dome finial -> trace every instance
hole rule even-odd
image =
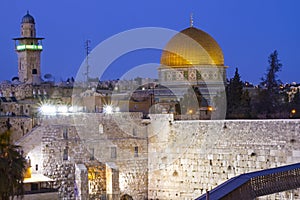
[[[193,13],[191,13],[190,16],[190,27],[193,27],[193,22],[194,24],[193,17]]]
[[[21,24],[22,23],[30,23],[35,24],[34,18],[29,14],[29,10],[27,10],[27,12],[25,16],[23,16]]]

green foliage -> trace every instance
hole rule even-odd
[[[233,78],[231,79],[230,80],[228,85],[226,89],[227,101],[227,107],[226,118],[236,119],[245,118],[251,118],[251,100],[248,91],[243,91],[243,83],[240,78],[237,67]]]
[[[283,118],[285,117],[286,103],[285,98],[286,100],[286,95],[282,93],[280,93],[280,87],[281,81],[277,79],[277,72],[281,71],[282,65],[279,59],[278,58],[278,54],[276,50],[272,53],[271,53],[268,59],[269,65],[267,72],[261,83],[262,88],[259,90],[255,105],[255,109],[257,114],[260,118]]]
[[[177,113],[186,114],[190,112],[188,111],[192,111],[193,114],[198,111],[201,106],[202,100],[203,102],[202,96],[198,88],[197,87],[193,87],[193,88],[188,89],[187,93],[185,93],[183,97],[180,101],[180,110],[177,105],[176,111],[177,110],[178,112],[178,108],[180,111]]]
[[[278,58],[278,53],[276,50],[272,53],[271,53],[268,59],[269,67],[268,66],[266,77],[262,78],[262,80],[261,85],[265,86],[267,89],[268,90],[278,90],[278,86],[282,83],[281,82],[278,78],[277,80],[277,73],[281,70],[282,66],[279,59]]]
[[[12,198],[16,195],[18,196],[23,194],[23,181],[24,173],[26,166],[26,161],[20,151],[21,150],[20,146],[10,144],[10,131],[8,130],[0,135],[0,175],[1,173],[0,180],[0,196],[1,200],[7,200],[11,197]]]

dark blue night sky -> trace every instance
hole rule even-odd
[[[188,27],[190,13],[194,13],[194,26],[207,32],[216,39],[223,51],[226,65],[230,67],[228,71],[228,78],[233,77],[234,69],[238,67],[243,80],[247,80],[256,84],[264,74],[268,65],[267,60],[270,53],[277,49],[283,65],[282,71],[278,75],[283,82],[300,82],[300,38],[300,1],[296,0],[285,1],[281,0],[254,0],[250,1],[236,0],[188,0],[184,1],[174,0],[159,0],[143,1],[139,0],[117,1],[81,0],[45,1],[36,0],[24,1],[11,0],[0,2],[0,16],[2,24],[0,31],[0,80],[8,80],[17,75],[17,57],[14,51],[14,43],[12,38],[20,36],[20,23],[27,10],[35,18],[37,31],[37,35],[47,38],[43,41],[44,49],[42,56],[42,74],[50,73],[54,75],[57,81],[76,75],[77,71],[85,57],[84,46],[84,40],[91,39],[91,48],[95,47],[102,41],[120,32],[139,27],[162,27],[180,31]],[[160,51],[154,50],[147,50],[140,52],[133,52],[120,58],[113,63],[112,70],[106,73],[105,78],[116,78],[132,66],[148,63],[159,63]],[[156,67],[153,67],[152,72],[147,74],[155,74]]]

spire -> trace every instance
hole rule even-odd
[[[193,17],[193,13],[191,13],[190,16],[190,27],[193,27],[193,22],[194,24]]]

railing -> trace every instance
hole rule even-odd
[[[248,199],[254,199],[261,196],[268,195],[281,192],[298,188],[300,188],[300,163],[296,163],[298,164],[289,165],[281,167],[254,172],[240,175],[229,180],[198,198],[195,200],[217,200]]]

